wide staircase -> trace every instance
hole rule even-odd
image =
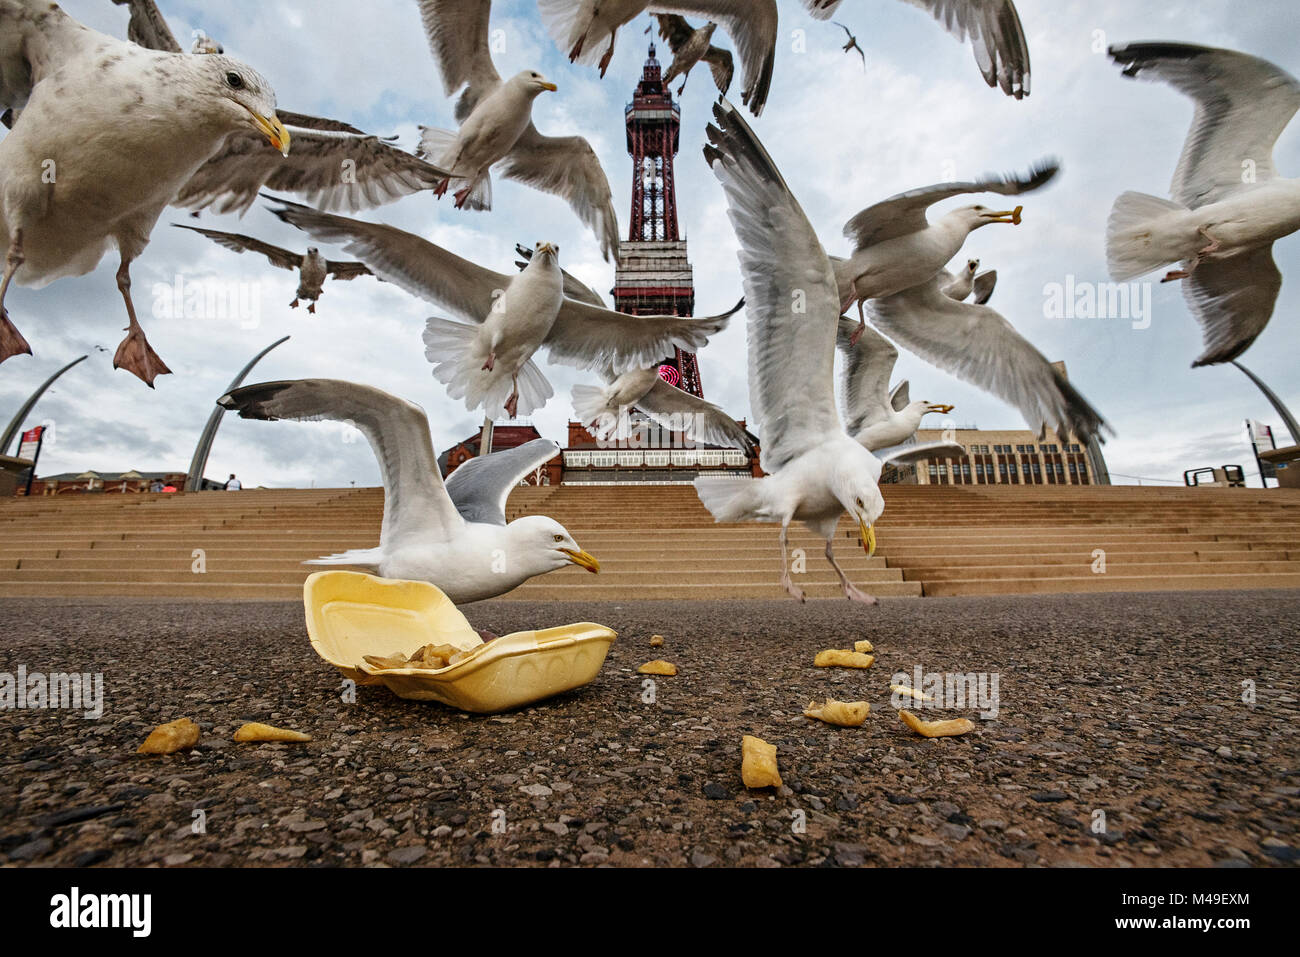
[[[836,555],[854,583],[878,597],[1098,591],[1300,588],[1300,491],[1274,490],[1048,486],[1010,487],[886,486],[876,557],[868,558],[859,544],[856,525],[842,519],[836,541]],[[247,490],[243,492],[158,495],[87,494],[0,501],[0,596],[111,596],[294,600],[311,568],[303,559],[377,544],[383,499],[381,489],[352,490]],[[585,549],[601,558],[598,577],[573,567],[532,580],[507,597],[517,599],[629,600],[782,597],[777,529],[767,525],[715,525],[690,486],[560,486],[517,489],[509,501],[510,517],[546,513],[566,525]],[[790,536],[796,583],[812,598],[840,597],[838,580],[822,555],[824,543],[799,527]]]

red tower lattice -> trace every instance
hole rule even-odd
[[[694,308],[693,272],[687,256],[687,244],[679,236],[673,163],[679,148],[680,112],[662,79],[662,71],[652,43],[642,77],[625,112],[628,151],[633,161],[632,207],[628,240],[621,244],[613,294],[616,308],[630,314],[692,315]],[[679,349],[660,364],[661,375],[671,383],[696,396],[703,397],[697,355]]]

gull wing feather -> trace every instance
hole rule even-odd
[[[1104,441],[1105,421],[1057,370],[997,312],[990,307],[955,301],[943,293],[939,277],[895,295],[871,301],[868,306],[876,323],[892,340],[945,371],[987,391],[1016,407],[1033,429],[1050,426],[1062,437],[1072,434],[1086,444],[1093,436]]]
[[[178,224],[172,224],[178,227],[196,232],[210,239],[219,245],[241,254],[246,251],[256,253],[266,257],[271,264],[280,268],[296,271],[302,264],[303,259],[302,255],[245,235]]]
[[[749,453],[757,443],[757,438],[747,431],[718,406],[672,385],[657,377],[649,390],[635,405],[664,428],[684,431],[688,438],[698,443],[742,449]]]
[[[1163,81],[1193,99],[1197,108],[1170,190],[1171,198],[1192,209],[1218,201],[1230,193],[1243,188],[1243,159],[1254,161],[1255,182],[1264,182],[1277,176],[1273,160],[1274,143],[1300,107],[1300,81],[1266,60],[1233,51],[1186,44],[1141,42],[1110,48],[1110,56],[1124,68],[1124,76]]]
[[[892,397],[889,388],[890,377],[898,357],[898,350],[883,336],[869,327],[864,329],[855,346],[850,340],[860,327],[857,322],[841,316],[837,328],[837,346],[844,358],[841,386],[846,428],[851,436],[876,423],[887,420]]]
[[[1184,299],[1202,327],[1205,351],[1193,364],[1197,367],[1231,361],[1245,352],[1267,325],[1273,313],[1282,284],[1282,276],[1274,262],[1271,243],[1222,260],[1208,260],[1200,264],[1184,282]]]
[[[446,479],[446,491],[463,519],[468,522],[498,525],[507,525],[505,509],[509,495],[524,479],[560,453],[560,446],[552,440],[539,438],[510,449],[470,459],[455,469]]]
[[[218,400],[218,404],[237,411],[242,418],[345,421],[363,432],[379,463],[385,491],[380,548],[389,554],[407,547],[452,539],[464,524],[444,486],[436,460],[425,413],[419,406],[374,388],[340,380],[306,379],[262,383],[237,389]]]
[[[693,352],[701,350],[710,337],[725,328],[729,320],[744,304],[744,299],[726,313],[705,317],[657,316],[634,316],[566,298],[544,343],[553,361],[586,369],[621,372],[650,366],[671,353],[674,347]]]
[[[844,432],[836,409],[833,380],[836,332],[839,316],[838,295],[832,266],[814,230],[768,153],[735,107],[725,99],[714,105],[715,124],[708,125],[705,158],[722,184],[728,203],[728,212],[740,245],[739,258],[746,297],[748,322],[750,405],[758,433],[762,436],[761,464],[765,472],[776,472],[790,460]]]
[[[489,48],[490,0],[420,0],[419,6],[425,32],[432,55],[439,68],[446,94],[450,96],[465,88],[455,107],[455,118],[461,123],[470,115],[479,101],[501,84],[501,78],[492,61]]]
[[[494,304],[494,294],[509,288],[510,277],[487,269],[460,257],[418,236],[391,226],[362,221],[323,212],[273,197],[269,197],[281,207],[271,210],[281,219],[303,230],[322,242],[340,244],[348,253],[357,257],[377,276],[411,294],[445,308],[474,323],[482,323]]]
[[[184,52],[161,13],[154,0],[112,0],[117,5],[128,5],[130,14],[127,33],[129,40],[143,47],[164,52],[177,53]]]

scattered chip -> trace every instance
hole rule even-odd
[[[364,660],[370,665],[380,670],[401,669],[428,670],[440,670],[466,659],[477,649],[464,650],[449,644],[436,645],[428,644],[418,649],[408,656],[399,652],[388,656],[365,655]]]
[[[962,735],[975,730],[975,723],[965,718],[937,721],[923,721],[910,712],[904,709],[900,709],[899,714],[901,720],[910,728],[917,733],[927,738]]]
[[[159,726],[153,730],[142,745],[137,749],[137,753],[148,754],[170,754],[193,747],[199,741],[200,731],[198,725],[188,718],[182,718]]]
[[[404,655],[386,656],[367,655],[363,656],[365,662],[373,667],[383,670],[407,668],[409,665]]]
[[[840,650],[824,650],[816,655],[814,663],[818,667],[831,667],[835,666],[864,669],[872,667],[874,660],[873,656],[854,651]]]
[[[862,653],[869,653],[875,651],[872,644],[869,640],[856,641],[853,649],[857,652]]]
[[[311,735],[258,723],[246,723],[235,732],[233,740],[237,742],[293,742],[300,743],[312,741]]]
[[[677,675],[677,669],[675,665],[666,661],[660,660],[655,660],[644,664],[638,669],[639,673],[652,675],[671,676]]]
[[[908,696],[916,700],[926,702],[933,702],[933,698],[925,693],[907,686],[898,684],[890,684],[890,691],[896,694]]]
[[[652,647],[661,647],[664,643],[664,637],[656,634],[651,637],[648,644]]]
[[[865,722],[870,710],[870,704],[864,701],[854,702],[842,702],[828,697],[823,705],[818,706],[816,702],[811,702],[803,714],[807,717],[819,720],[827,723],[845,727],[859,727]]]
[[[755,737],[746,734],[742,739],[742,780],[747,788],[781,787],[783,783],[779,772],[777,760],[777,747]]]

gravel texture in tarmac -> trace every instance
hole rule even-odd
[[[620,631],[600,676],[586,688],[508,715],[470,716],[437,705],[404,702],[382,687],[362,687],[349,703],[339,674],[313,654],[297,604],[0,600],[0,682],[19,671],[103,673],[104,712],[98,720],[54,709],[0,710],[0,861],[18,865],[655,865],[659,866],[1052,865],[1294,865],[1300,853],[1299,593],[1275,592],[924,599],[865,608],[844,602],[485,603],[465,609],[475,626],[499,633],[593,619]],[[960,738],[922,739],[903,726],[890,702],[890,675],[920,666],[925,671],[997,678],[997,716],[986,720],[973,708],[918,713],[924,718],[971,717],[978,730]],[[739,778],[744,733],[777,745],[784,788],[748,792]],[[190,752],[151,758],[134,752],[155,725],[184,716],[199,723],[203,736]],[[862,728],[835,728],[801,717],[810,699],[869,700],[872,712]],[[235,744],[231,734],[244,721],[261,721],[314,734],[310,744]],[[872,641],[877,661],[869,671],[813,668],[816,651]],[[658,657],[674,662],[680,674],[646,681],[636,667]]]

